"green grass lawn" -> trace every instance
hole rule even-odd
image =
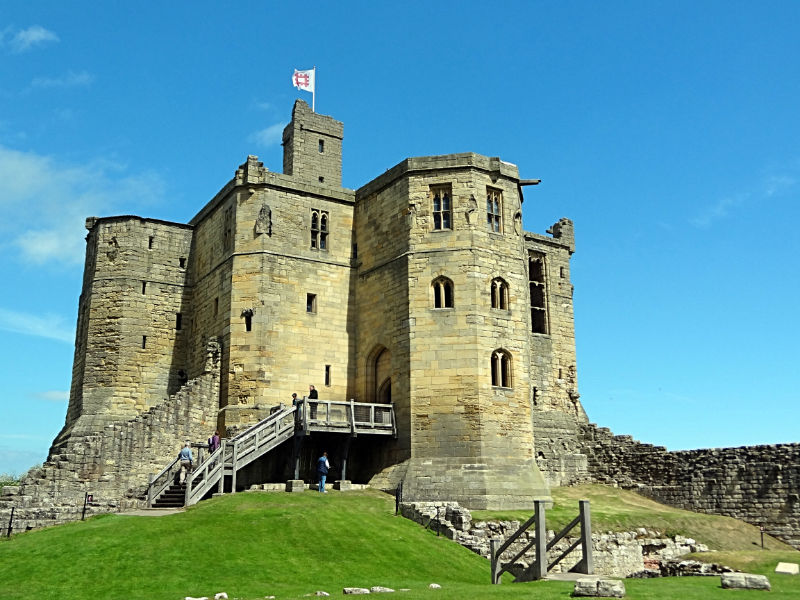
[[[573,584],[547,581],[522,584],[489,585],[489,562],[454,543],[393,514],[394,499],[377,491],[324,494],[242,493],[199,503],[183,513],[159,518],[107,515],[0,540],[0,597],[4,599],[180,600],[186,596],[210,596],[219,591],[247,600],[273,595],[279,598],[297,598],[321,589],[339,596],[343,587],[384,585],[395,589],[412,588],[402,596],[409,599],[504,598],[569,598]],[[727,596],[746,597],[760,592],[730,592],[719,589],[719,578],[680,578],[676,579],[626,580],[629,598],[710,598]],[[750,560],[751,571],[768,574],[774,585],[770,598],[800,598],[800,578],[771,574],[779,555],[771,552],[759,555],[759,561]],[[442,585],[441,590],[431,590],[426,586],[433,581]],[[744,553],[736,553],[740,561],[748,560]]]
[[[566,526],[578,513],[578,500],[586,499],[591,501],[592,528],[594,532],[620,531],[634,531],[641,526],[671,536],[679,534],[708,545],[711,550],[748,551],[760,546],[760,532],[758,528],[733,518],[690,512],[662,505],[632,492],[601,485],[586,485],[573,487],[555,488],[551,490],[554,501],[554,508],[547,511],[547,527],[557,531]],[[532,515],[531,511],[473,511],[473,520],[518,520],[522,523]],[[765,549],[792,552],[791,547],[765,534]]]

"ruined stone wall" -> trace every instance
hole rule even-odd
[[[215,427],[218,408],[219,382],[219,348],[214,340],[208,346],[206,372],[182,386],[178,392],[167,400],[126,422],[116,422],[91,434],[69,438],[58,453],[52,453],[41,469],[27,475],[17,487],[5,487],[0,502],[0,520],[7,524],[14,506],[13,532],[17,532],[81,519],[85,494],[93,494],[93,501],[86,511],[88,515],[144,506],[149,474],[158,472],[176,456],[186,441],[205,442]]]
[[[186,267],[191,241],[191,227],[135,217],[88,219],[87,256],[83,291],[80,298],[73,383],[65,427],[54,442],[54,447],[61,447],[70,436],[93,433],[110,423],[128,419],[164,401],[186,381],[186,353],[187,331],[177,328],[178,314],[189,316],[190,295],[186,280]]]
[[[628,488],[666,504],[691,511],[730,516],[755,525],[765,525],[766,532],[800,550],[800,444],[789,444],[668,452],[666,448],[638,442],[630,436],[615,436],[607,429],[588,424],[582,427],[582,449],[588,460],[588,469],[593,481]]]

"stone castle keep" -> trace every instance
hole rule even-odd
[[[737,471],[731,472],[728,461],[698,458],[635,442],[590,424],[578,397],[570,258],[575,249],[572,221],[563,218],[544,235],[522,231],[523,187],[538,181],[521,179],[515,164],[471,153],[406,159],[355,191],[341,187],[343,125],[297,101],[283,136],[283,174],[270,172],[252,155],[219,192],[187,225],[131,216],[89,218],[85,271],[79,309],[71,394],[65,426],[54,442],[46,464],[0,500],[0,516],[17,507],[15,531],[77,519],[86,492],[93,493],[97,512],[141,505],[149,477],[173,458],[184,440],[202,442],[217,429],[230,439],[315,385],[322,400],[393,405],[397,435],[383,438],[356,437],[348,461],[348,479],[393,491],[402,480],[406,499],[456,501],[472,509],[531,508],[534,499],[549,499],[549,487],[597,481],[628,486],[674,505],[769,523],[772,533],[800,546],[798,445],[735,450]],[[264,457],[237,482],[239,486],[292,479],[291,450],[279,449]],[[304,448],[301,476],[310,481],[315,454],[327,448],[338,470],[336,438],[319,436]]]

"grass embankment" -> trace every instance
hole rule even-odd
[[[588,485],[551,489],[555,507],[547,512],[547,528],[558,531],[567,525],[578,513],[578,500],[591,500],[592,530],[596,533],[612,531],[617,532],[634,531],[642,527],[670,536],[679,534],[705,544],[712,550],[747,551],[760,547],[760,529],[733,518],[690,512],[662,505],[632,492],[602,485]],[[531,511],[473,511],[473,520],[518,520],[523,522],[531,516]],[[794,552],[789,546],[765,534],[764,539],[766,550]]]
[[[393,516],[393,498],[375,491],[326,494],[243,493],[205,501],[183,513],[159,518],[108,515],[0,540],[0,598],[11,600],[31,599],[176,600],[189,596],[210,596],[224,590],[229,596],[249,600],[275,594],[276,598],[298,598],[320,589],[339,596],[344,586],[412,588],[401,596],[407,599],[453,600],[463,598],[569,598],[573,585],[566,582],[537,582],[525,584],[489,586],[489,563],[477,555],[402,518]],[[626,580],[629,599],[692,599],[728,597],[731,592],[719,589],[719,578]],[[774,586],[770,598],[800,598],[800,577],[772,575],[775,562],[753,563],[751,571],[768,574]],[[428,590],[430,582],[440,583],[444,589]],[[758,594],[762,592],[736,592],[737,598]]]

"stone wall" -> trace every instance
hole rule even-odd
[[[587,424],[582,426],[582,451],[586,455],[589,475],[593,481],[634,490],[665,504],[692,511],[733,517],[757,526],[764,525],[766,532],[800,550],[800,444],[787,444],[668,452],[665,447],[643,444],[629,436],[614,436],[609,429]]]
[[[669,561],[693,552],[707,552],[708,547],[691,539],[678,535],[673,538],[664,537],[657,532],[641,528],[633,532],[607,533],[592,533],[592,543],[595,574],[604,576],[627,577],[646,569],[654,569],[663,561]],[[489,560],[491,539],[505,540],[521,527],[518,521],[481,522],[472,520],[470,511],[456,502],[414,502],[401,504],[401,512],[403,516],[439,533]],[[518,554],[535,536],[531,527],[521,535],[500,557],[504,564]],[[573,551],[552,569],[554,573],[568,572],[580,559],[580,551]],[[569,536],[559,541],[548,553],[548,560],[552,561],[568,548],[578,538]],[[534,555],[533,551],[525,554],[511,570],[510,578],[521,572],[533,561]],[[547,530],[548,543],[555,537],[555,531]]]
[[[203,442],[210,436],[216,424],[219,390],[219,345],[213,340],[208,346],[206,373],[188,382],[175,395],[131,420],[112,424],[91,435],[72,436],[62,448],[49,456],[42,468],[27,475],[17,487],[4,486],[0,500],[0,522],[7,524],[14,506],[13,531],[18,532],[81,519],[85,494],[93,494],[93,503],[87,507],[87,515],[118,511],[128,508],[143,507],[150,473],[157,473],[176,456],[186,441]]]

